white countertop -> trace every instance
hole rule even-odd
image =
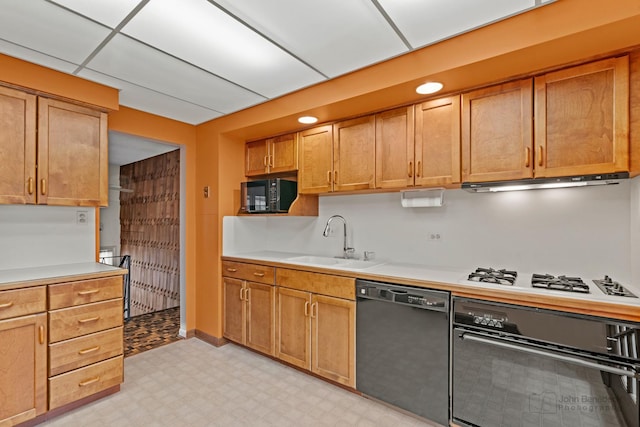
[[[329,272],[346,271],[357,277],[359,273],[368,278],[373,274],[379,281],[398,279],[414,280],[455,286],[460,291],[497,290],[510,293],[514,296],[521,296],[524,303],[527,296],[538,296],[553,297],[561,304],[561,300],[586,301],[591,301],[640,309],[640,298],[613,296],[606,295],[593,283],[592,279],[602,279],[602,277],[582,277],[583,281],[589,285],[590,293],[581,293],[535,288],[530,285],[532,273],[518,272],[518,278],[513,286],[477,282],[467,280],[469,273],[475,270],[476,266],[467,269],[451,268],[445,268],[395,262],[384,262],[368,268],[351,269],[348,265],[335,265],[327,266],[306,264],[310,267],[325,269]],[[287,264],[294,268],[304,268],[304,264],[296,263],[286,260],[290,258],[305,255],[305,254],[270,251],[257,251],[253,252],[223,255],[227,257],[262,262],[273,262]],[[636,295],[640,297],[640,290],[633,286],[623,283],[621,284]]]
[[[93,275],[125,274],[126,270],[117,267],[95,262],[80,263],[56,265],[0,270],[0,289],[13,287],[22,283],[36,282],[44,280],[53,280],[62,278],[71,280],[74,276]]]

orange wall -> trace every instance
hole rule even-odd
[[[118,110],[118,90],[74,76],[14,58],[0,53],[0,81],[41,92],[93,105],[103,109]]]
[[[235,214],[235,196],[243,179],[243,144],[245,140],[261,138],[302,129],[295,119],[302,114],[314,114],[323,122],[355,116],[427,99],[416,94],[414,89],[420,83],[434,78],[445,83],[445,90],[439,96],[502,81],[564,65],[604,56],[640,45],[640,4],[635,0],[560,0],[549,5],[495,24],[308,88],[198,126],[198,160],[198,187],[213,181],[218,185],[214,191],[218,204],[211,200],[201,206],[203,221],[198,226],[198,237],[204,244],[200,248],[197,276],[198,290],[206,287],[208,311],[198,311],[198,327],[202,326],[207,333],[218,337],[222,335],[220,266],[219,259],[222,249],[222,216]],[[217,226],[212,226],[211,221],[217,221]]]

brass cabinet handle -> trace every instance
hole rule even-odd
[[[42,195],[46,195],[47,194],[46,187],[46,179],[42,178],[44,179],[41,179],[41,193]]]
[[[250,302],[250,289],[246,288],[248,289],[245,289],[245,300],[246,302]]]
[[[264,156],[263,160],[263,164],[265,167],[265,169],[268,165],[268,161],[267,163],[268,156]]]
[[[3,308],[8,308],[12,306],[14,302],[10,301],[9,302],[1,304],[0,305],[0,309]]]
[[[412,177],[413,175],[413,163],[411,160],[408,165],[408,177]]]
[[[271,155],[269,157],[269,164],[270,168],[274,168],[274,157],[275,156]]]
[[[100,349],[100,346],[96,346],[86,349],[85,349],[78,351],[79,356],[80,355],[83,355],[94,352]]]
[[[101,290],[97,289],[91,289],[93,290],[80,291],[79,290],[78,295],[83,296],[97,293]]]
[[[265,275],[264,273],[256,272],[254,272],[253,275],[259,277],[264,277]]]
[[[89,379],[83,381],[79,383],[78,384],[79,387],[83,387],[99,381],[100,380],[100,376],[96,376],[96,377]]]
[[[227,271],[230,272],[237,272],[237,269],[233,268],[227,268]]]
[[[422,165],[421,161],[418,161],[416,171],[417,177],[420,177],[422,174]]]
[[[338,182],[338,172],[336,169],[334,172],[334,184],[337,184]]]
[[[309,315],[309,304],[311,304],[307,301],[306,300],[304,307],[304,313],[305,317],[308,317]]]
[[[318,305],[317,302],[316,302],[311,305],[311,318],[317,318],[318,309]]]
[[[85,319],[80,319],[79,318],[78,323],[82,324],[96,321],[100,319],[100,316],[98,316],[94,317]]]
[[[525,152],[525,167],[527,167],[527,169],[530,165],[530,158],[531,152],[530,147],[526,147]]]
[[[29,177],[28,182],[28,194],[33,194],[34,190],[34,179],[31,177]]]
[[[243,296],[244,288],[240,288],[239,297],[239,298],[241,301],[244,300]]]
[[[44,335],[44,327],[45,326],[41,325],[39,327],[39,340],[40,344],[44,344],[45,340]]]
[[[543,148],[542,146],[538,146],[538,165],[541,166],[542,166],[544,162],[543,161]]]
[[[331,171],[327,171],[327,181],[330,185],[332,183],[331,178]]]

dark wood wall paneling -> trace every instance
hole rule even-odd
[[[132,189],[132,193],[120,192],[121,251],[122,255],[131,255],[131,315],[133,316],[179,306],[179,264],[180,244],[179,237],[180,219],[179,215],[180,181],[180,151],[176,150],[171,152],[120,167],[120,181],[122,187]]]

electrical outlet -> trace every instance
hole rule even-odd
[[[442,235],[440,232],[434,231],[428,231],[427,234],[427,241],[434,242],[438,242],[442,241]]]
[[[89,221],[88,215],[88,211],[84,210],[79,210],[77,211],[76,212],[76,223],[79,225],[87,225]]]

